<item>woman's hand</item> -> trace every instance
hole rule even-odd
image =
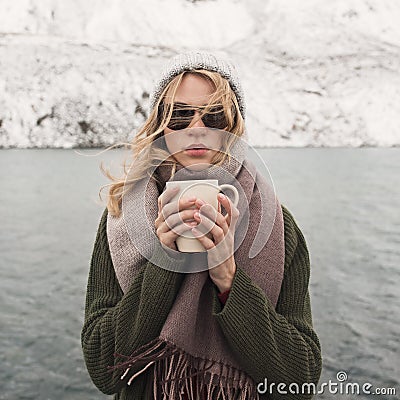
[[[209,204],[199,199],[194,203],[200,210],[194,213],[194,219],[200,224],[192,230],[193,234],[202,244],[206,248],[208,255],[209,273],[210,277],[221,293],[231,288],[236,269],[234,257],[234,238],[235,228],[239,215],[239,210],[232,203],[228,197],[220,193],[218,197],[218,212]],[[221,215],[221,204],[227,212],[226,216]],[[202,233],[207,232],[211,233],[211,239]]]
[[[193,218],[193,214],[198,211],[195,205],[196,197],[188,198],[182,198],[178,201],[171,202],[171,200],[180,189],[177,187],[173,187],[165,190],[158,198],[158,216],[155,221],[156,233],[161,243],[161,244],[174,250],[178,250],[175,243],[176,238],[186,231],[187,231],[198,224]]]

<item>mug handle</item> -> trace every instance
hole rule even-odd
[[[234,194],[234,200],[232,201],[235,207],[237,206],[239,199],[239,194],[237,189],[235,186],[228,184],[223,184],[218,186],[220,190],[226,189],[231,190]]]

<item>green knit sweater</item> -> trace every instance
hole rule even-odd
[[[217,297],[218,289],[214,290],[213,314],[242,367],[256,382],[285,383],[288,394],[279,394],[275,387],[272,394],[262,394],[259,399],[310,399],[312,395],[290,394],[289,383],[297,383],[299,387],[306,382],[318,383],[321,371],[321,349],[317,335],[313,329],[308,287],[310,272],[309,256],[304,237],[289,211],[282,205],[284,221],[285,253],[284,277],[276,309],[257,285],[253,283],[246,273],[238,266],[227,302],[223,306]],[[98,389],[107,394],[115,394],[114,399],[150,400],[150,369],[138,376],[130,386],[122,386],[120,381],[121,371],[110,372],[107,367],[121,361],[114,353],[129,355],[140,346],[156,338],[159,334],[170,310],[185,275],[165,270],[148,262],[135,279],[127,293],[123,294],[115,274],[108,245],[106,226],[107,214],[106,208],[101,218],[93,250],[87,288],[84,325],[81,336],[83,352],[88,372]]]

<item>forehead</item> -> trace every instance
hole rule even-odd
[[[205,78],[198,75],[190,74],[185,74],[180,84],[177,89],[175,98],[175,102],[180,102],[188,104],[197,105],[204,105],[208,103],[212,95],[215,91],[213,84]]]

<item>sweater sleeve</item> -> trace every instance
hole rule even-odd
[[[121,389],[121,371],[110,372],[107,368],[125,360],[115,354],[130,355],[138,348],[156,338],[159,334],[177,294],[183,279],[183,274],[169,271],[149,263],[145,263],[133,281],[128,291],[124,295],[116,277],[109,249],[106,229],[107,213],[107,208],[102,215],[93,249],[87,287],[84,323],[81,334],[81,342],[85,361],[90,377],[99,390],[106,394],[115,394]],[[131,373],[136,372],[132,368]]]
[[[297,383],[300,389],[303,383],[313,383],[317,385],[321,372],[321,349],[318,337],[313,329],[308,285],[310,273],[309,256],[305,240],[299,228],[288,210],[282,206],[285,226],[285,260],[284,275],[281,290],[276,308],[257,285],[253,283],[243,269],[238,266],[230,293],[225,305],[221,306],[216,293],[213,304],[214,308],[213,313],[234,353],[242,364],[244,370],[258,383],[264,382],[285,383],[288,392],[283,396],[277,392],[275,385],[271,399],[310,399],[312,395],[291,394],[288,390],[290,383]]]

